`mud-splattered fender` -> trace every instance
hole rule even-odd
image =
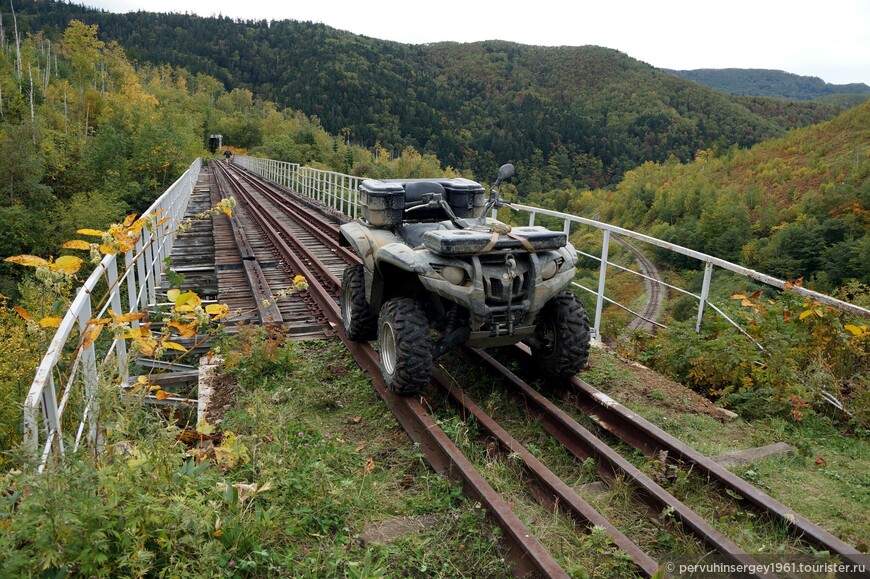
[[[374,258],[375,246],[372,239],[369,234],[370,229],[366,227],[357,221],[353,221],[341,225],[339,232],[339,245],[345,247],[351,247],[362,260],[367,270],[374,271]]]
[[[378,265],[379,270],[385,264],[393,265],[399,269],[419,275],[435,275],[434,271],[428,259],[428,252],[416,251],[405,244],[400,242],[385,245],[375,250],[375,261]]]

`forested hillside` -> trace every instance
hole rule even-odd
[[[799,100],[812,100],[835,95],[862,95],[865,99],[870,97],[870,86],[863,83],[855,83],[840,85],[828,83],[819,78],[803,76],[778,70],[729,68],[723,69],[665,70],[670,74],[704,84],[710,87],[732,95],[757,96]]]
[[[747,150],[733,149],[723,156],[701,151],[693,162],[683,164],[672,160],[662,164],[647,163],[628,173],[615,190],[594,195],[563,191],[548,198],[533,197],[541,204],[557,203],[567,210],[581,214],[600,213],[602,219],[748,266],[784,279],[802,278],[823,291],[830,291],[853,279],[870,285],[870,157],[870,101],[826,122],[790,132],[787,136],[767,141]]]
[[[119,41],[134,62],[157,64],[167,63],[218,78],[227,89],[246,88],[261,98],[317,116],[329,132],[366,147],[378,143],[394,152],[409,146],[437,155],[444,163],[469,174],[484,175],[504,161],[513,161],[535,177],[523,183],[528,188],[552,188],[567,183],[593,187],[616,183],[625,172],[647,161],[691,160],[697,150],[750,145],[782,134],[786,129],[829,118],[839,109],[818,103],[754,105],[660,71],[614,50],[592,47],[542,48],[498,41],[468,44],[407,45],[359,36],[310,22],[237,21],[180,14],[135,13],[123,15],[87,11],[70,4],[17,0],[22,30],[62,29],[72,13],[85,22],[99,24],[101,39]],[[248,147],[255,138],[244,132],[227,135],[230,143]]]
[[[409,149],[391,159],[382,148],[373,151],[347,146],[341,138],[328,135],[316,120],[291,109],[282,110],[242,88],[227,92],[216,78],[168,66],[132,65],[120,44],[100,41],[97,27],[74,20],[64,29],[16,35],[19,17],[1,8],[0,21],[0,171],[0,257],[21,254],[49,255],[79,227],[104,227],[131,212],[142,212],[199,155],[207,154],[203,147],[209,133],[223,133],[234,147],[257,147],[276,158],[375,176],[416,176],[442,173],[441,163],[433,157],[420,155]],[[0,260],[0,295],[17,297],[20,271]]]

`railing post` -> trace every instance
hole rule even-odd
[[[57,394],[53,375],[50,375],[42,394],[42,402],[43,418],[45,422],[46,441],[47,443],[49,438],[53,439],[53,445],[56,449],[57,454],[61,456],[65,455],[65,450],[62,435],[60,413],[57,403]]]
[[[121,302],[120,288],[118,281],[118,261],[117,254],[107,270],[107,279],[108,289],[110,293],[112,310],[119,316],[123,313]],[[117,366],[120,377],[125,383],[129,377],[127,359],[126,341],[123,339],[115,339],[115,345]]]
[[[605,229],[603,232],[603,242],[599,278],[594,325],[594,332],[596,339],[600,341],[602,338],[600,330],[600,326],[603,308],[607,266],[609,255],[609,251],[610,231]]]
[[[88,431],[87,442],[98,452],[101,441],[98,432],[99,409],[98,398],[98,374],[96,360],[95,344],[91,343],[88,347],[82,350],[81,359],[86,406],[88,417],[87,426]],[[90,295],[84,302],[83,307],[77,318],[80,335],[85,336],[88,323],[92,316],[92,307]],[[73,386],[69,383],[68,388]]]
[[[707,261],[705,264],[704,278],[699,303],[699,308],[696,323],[696,333],[700,333],[700,330],[706,303],[708,299],[712,276],[713,266],[712,262]]]
[[[138,292],[136,278],[137,273],[135,267],[134,256],[133,249],[125,254],[125,268],[127,288],[129,312],[133,312],[139,309],[137,298]],[[140,324],[139,320],[131,321],[132,327],[139,328]]]
[[[148,252],[146,243],[150,240],[150,234],[147,229],[143,229],[142,234],[136,244],[136,250],[140,257],[136,260],[136,264],[138,276],[138,287],[137,292],[138,310],[143,311],[147,309],[148,290],[147,290],[149,278],[147,272],[146,264]]]

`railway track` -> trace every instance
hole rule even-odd
[[[260,323],[282,323],[292,328],[297,317],[321,334],[338,336],[369,376],[382,399],[437,472],[461,483],[467,495],[487,508],[496,524],[500,527],[518,575],[530,574],[543,577],[568,577],[556,558],[514,512],[509,498],[499,494],[439,425],[426,398],[402,398],[387,390],[380,374],[378,354],[370,344],[349,341],[342,327],[339,301],[342,272],[347,265],[360,263],[356,256],[337,245],[338,217],[312,209],[312,204],[236,167],[220,165],[216,170],[218,194],[235,196],[239,202],[233,239],[241,259],[259,264],[230,269],[239,294],[244,270],[248,291],[263,303],[281,303],[281,290],[289,286],[294,275],[305,275],[310,287],[299,300],[308,311],[287,304],[274,311],[260,311]],[[610,485],[629,480],[637,515],[690,537],[716,558],[751,570],[742,576],[762,576],[759,560],[744,552],[735,542],[626,459],[609,442],[586,429],[564,409],[566,404],[587,416],[618,441],[652,457],[665,457],[663,461],[701,474],[715,493],[731,492],[761,516],[781,522],[797,543],[835,555],[844,563],[867,564],[866,556],[625,408],[578,378],[572,379],[560,396],[549,397],[529,386],[534,376],[525,372],[531,354],[523,345],[510,349],[511,360],[521,367],[516,371],[486,352],[465,349],[456,354],[465,365],[495,376],[522,410],[581,463],[593,465],[599,479]],[[432,382],[462,417],[471,417],[501,452],[520,459],[530,493],[549,510],[560,512],[574,521],[579,534],[602,528],[614,545],[630,559],[635,576],[654,576],[662,567],[658,561],[592,506],[569,483],[558,476],[474,400],[473,390],[438,368],[433,373]],[[219,234],[226,243],[230,232]]]

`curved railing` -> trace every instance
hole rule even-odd
[[[167,189],[142,216],[146,218],[159,215],[151,230],[143,228],[135,248],[124,255],[106,255],[78,291],[62,320],[38,368],[24,404],[23,448],[42,470],[52,452],[62,455],[66,452],[63,425],[76,425],[74,449],[85,439],[92,444],[99,446],[99,436],[95,417],[98,411],[95,393],[98,385],[98,354],[108,361],[113,354],[118,374],[124,381],[128,376],[128,359],[125,340],[117,338],[99,352],[96,343],[85,344],[83,336],[90,320],[104,316],[109,309],[119,316],[125,313],[146,311],[149,305],[154,304],[164,271],[164,259],[171,255],[177,225],[181,222],[201,168],[201,159],[197,159],[181,177]],[[76,418],[68,415],[74,405],[77,412]],[[102,298],[95,302],[94,295]]]
[[[529,213],[528,224],[534,225],[537,216],[546,216],[560,220],[564,231],[570,234],[573,227],[588,227],[600,231],[603,237],[601,255],[593,255],[580,251],[582,255],[600,263],[597,287],[591,288],[575,282],[575,286],[584,291],[595,295],[596,305],[593,321],[595,338],[601,339],[601,326],[604,304],[608,303],[639,317],[643,316],[608,296],[605,291],[608,268],[616,268],[662,286],[669,290],[689,296],[698,301],[695,331],[699,331],[708,307],[763,349],[744,329],[709,299],[714,268],[720,268],[779,289],[791,291],[821,303],[863,318],[870,318],[869,310],[815,291],[809,290],[759,272],[698,251],[592,219],[526,205],[513,204],[513,209]],[[359,217],[358,186],[362,178],[272,160],[249,157],[237,157],[236,162],[247,169],[297,192],[317,200],[327,206],[352,217]],[[609,260],[610,242],[614,235],[646,243],[697,260],[704,273],[700,294],[652,278]],[[654,320],[647,320],[659,326]]]

